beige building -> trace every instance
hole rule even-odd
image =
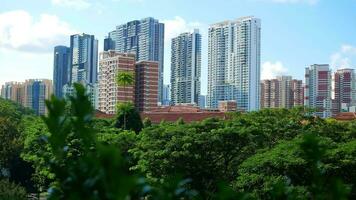
[[[124,102],[135,102],[134,98],[135,94],[135,88],[134,84],[125,86],[118,86],[116,79],[119,72],[128,72],[134,74],[135,72],[135,54],[125,53],[120,53],[111,50],[100,53],[99,67],[98,100],[98,109],[103,112],[109,114],[116,114],[116,109],[117,103]]]
[[[280,76],[275,79],[263,80],[261,83],[261,108],[291,108],[297,106],[303,106],[303,88],[302,81],[294,79],[290,76]]]

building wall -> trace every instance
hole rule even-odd
[[[136,63],[135,74],[135,105],[139,112],[148,111],[157,108],[158,96],[158,83],[159,75],[158,62],[150,61],[143,61]]]
[[[194,33],[182,33],[177,37],[172,39],[171,64],[171,101],[173,105],[178,104],[184,103],[199,104],[200,90],[201,84],[200,80],[201,74],[201,36],[198,30],[194,30]]]
[[[98,109],[103,112],[109,114],[116,114],[116,107],[117,103],[124,102],[130,102],[134,103],[135,87],[132,85],[124,87],[122,86],[118,86],[116,82],[116,78],[119,72],[128,72],[134,75],[135,71],[135,55],[127,53],[120,53],[113,51],[106,52],[102,52],[100,55],[99,68],[99,74],[98,93],[99,91],[98,100]]]
[[[209,26],[208,63],[208,85],[207,106],[211,108],[217,108],[218,101],[227,100],[237,100],[238,110],[249,111],[258,110],[260,106],[260,39],[261,23],[259,19],[252,17],[245,17],[232,21],[226,21]]]
[[[159,64],[159,94],[158,92],[159,100],[157,101],[161,102],[163,97],[163,91],[164,49],[164,24],[153,18],[146,18],[144,19],[131,21],[121,25],[117,26],[115,30],[108,33],[109,43],[107,39],[106,42],[111,44],[106,45],[106,50],[110,49],[115,50],[122,53],[136,53],[136,61],[157,61]]]
[[[316,109],[315,115],[321,117],[326,118],[331,116],[331,72],[328,64],[319,65],[318,63],[306,68],[305,74],[304,105],[308,107]]]

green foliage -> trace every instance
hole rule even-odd
[[[40,117],[34,116],[27,116],[23,118],[22,123],[23,125],[22,136],[24,144],[24,148],[21,154],[22,159],[28,162],[32,163],[33,168],[35,169],[35,173],[32,176],[32,178],[36,183],[37,188],[41,191],[47,188],[49,184],[54,178],[54,174],[50,172],[49,166],[46,165],[47,162],[50,161],[53,156],[48,141],[49,133],[46,125]]]
[[[27,198],[27,194],[25,188],[24,188],[21,186],[11,182],[9,180],[5,179],[0,179],[0,199],[3,200],[26,200]]]
[[[131,130],[137,132],[135,133],[139,133],[143,127],[142,121],[139,113],[136,109],[132,103],[127,102],[125,103],[119,103],[117,107],[117,116],[116,127],[125,130]]]
[[[125,71],[120,71],[117,75],[116,79],[116,83],[120,86],[127,87],[125,86],[129,86],[133,84],[135,80],[134,78],[134,74],[133,72]]]
[[[68,101],[52,98],[47,104],[50,114],[42,119],[35,116],[29,116],[14,104],[0,99],[0,133],[5,140],[0,140],[0,162],[12,172],[28,171],[19,156],[32,164],[36,172],[32,175],[38,187],[49,191],[49,199],[356,199],[356,123],[316,118],[311,115],[313,111],[305,108],[283,109],[265,109],[257,112],[245,113],[231,113],[226,120],[212,118],[199,122],[189,123],[179,120],[175,123],[162,122],[154,125],[147,119],[142,123],[139,115],[132,104],[126,102],[119,105],[117,119],[93,119],[93,110],[82,85],[75,85],[76,92]],[[23,176],[22,180],[11,178],[11,182],[20,183],[24,186],[28,177]],[[125,87],[130,84],[126,82]]]
[[[33,170],[31,166],[20,158],[20,155],[23,150],[23,139],[21,133],[23,126],[21,122],[24,116],[31,113],[30,111],[16,104],[6,100],[0,99],[0,164],[0,178],[5,176],[7,178],[12,182],[18,183],[27,188],[29,191],[33,191],[33,184],[30,179]]]
[[[143,121],[143,127],[146,128],[152,126],[152,123],[150,119],[146,117]]]

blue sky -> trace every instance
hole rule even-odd
[[[134,19],[139,19],[150,16],[158,19],[166,24],[165,63],[165,82],[168,83],[170,72],[170,39],[178,34],[198,27],[203,36],[202,93],[206,94],[207,68],[207,29],[210,24],[243,16],[256,16],[262,20],[262,47],[261,52],[262,68],[261,72],[263,78],[271,78],[277,75],[287,74],[303,80],[304,68],[308,65],[316,63],[329,63],[333,69],[356,66],[356,0],[214,0],[72,0],[1,0],[0,13],[0,85],[7,81],[22,81],[29,78],[52,78],[53,57],[52,53],[54,45],[68,45],[70,34],[83,32],[94,35],[99,39],[100,51],[102,48],[104,36],[118,25]]]

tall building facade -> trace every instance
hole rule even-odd
[[[141,20],[136,20],[117,26],[115,30],[110,32],[107,37],[104,41],[104,50],[115,50],[122,53],[134,53],[136,56],[136,61],[157,61],[159,64],[159,80],[158,78],[159,87],[158,94],[159,100],[157,101],[162,102],[163,95],[163,91],[164,49],[164,24],[153,18],[146,18]]]
[[[84,33],[82,34],[71,35],[70,40],[71,62],[71,83],[79,82],[85,85],[90,84],[96,84],[98,76],[97,74],[98,58],[98,40],[95,39],[94,35],[89,35]]]
[[[199,105],[200,91],[201,83],[200,79],[201,75],[201,36],[196,28],[193,33],[183,33],[176,37],[172,39],[171,52],[171,101],[173,105],[183,103],[187,103]]]
[[[45,104],[45,100],[49,99],[53,92],[52,82],[51,80],[43,79],[29,79],[31,80],[26,80],[23,84],[23,106],[34,110],[37,115],[43,115],[47,114],[47,109]]]
[[[207,106],[211,108],[218,108],[218,101],[231,100],[237,101],[237,110],[248,111],[258,110],[260,106],[260,52],[261,24],[260,19],[253,17],[244,17],[233,21],[227,21],[211,25],[209,28],[208,61],[208,83]]]
[[[304,105],[308,107],[316,109],[315,115],[324,118],[330,117],[331,115],[331,72],[328,64],[315,64],[310,66],[305,69],[305,80],[304,101]]]
[[[293,107],[298,106],[304,106],[304,90],[303,81],[301,80],[292,79],[290,85],[291,89],[292,103]]]
[[[125,53],[119,53],[111,50],[100,53],[99,69],[98,98],[98,108],[99,110],[108,114],[116,114],[116,107],[117,103],[124,102],[130,102],[135,103],[134,95],[135,95],[135,85],[123,86],[117,86],[116,78],[119,72],[128,72],[134,74],[135,72],[135,54]]]
[[[334,88],[333,111],[333,115],[335,115],[341,112],[343,112],[342,107],[349,107],[356,104],[356,83],[355,74],[353,69],[338,69],[334,74]]]
[[[279,76],[274,79],[266,80],[261,81],[261,108],[291,108],[297,106],[303,106],[303,90],[302,81],[294,79],[290,76]]]
[[[69,47],[63,46],[57,46],[54,48],[54,52],[53,81],[53,85],[54,95],[59,98],[63,98],[63,86],[70,83],[71,75],[71,52]]]
[[[141,112],[150,111],[157,108],[158,98],[158,81],[159,71],[158,62],[152,61],[142,61],[137,63],[136,62],[135,73],[135,106],[137,110]]]
[[[280,107],[280,87],[279,83],[277,79],[272,79],[270,80],[263,80],[261,83],[261,103],[260,107],[263,108],[276,108]]]

